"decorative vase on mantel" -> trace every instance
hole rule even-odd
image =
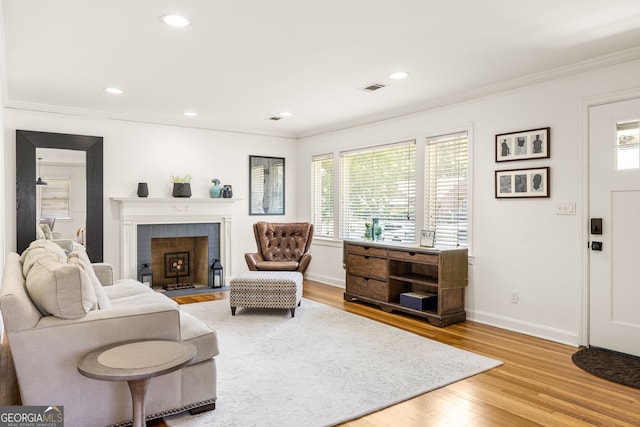
[[[182,198],[187,198],[191,197],[191,190],[190,183],[180,183],[174,182],[173,186],[173,190],[172,193],[173,197]]]
[[[138,197],[145,198],[143,197],[148,197],[149,192],[148,189],[148,184],[144,182],[139,182],[138,185],[137,193]]]
[[[214,185],[210,187],[209,192],[211,198],[221,198],[223,189],[220,185],[220,180],[216,178],[212,179],[212,181]]]

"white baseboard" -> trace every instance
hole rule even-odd
[[[307,273],[305,277],[310,280],[319,282],[339,287],[345,289],[345,281],[344,277],[340,278],[336,278],[317,274]]]
[[[577,332],[562,330],[542,325],[532,323],[484,312],[476,311],[467,309],[466,311],[468,320],[497,327],[503,329],[532,336],[539,338],[564,344],[574,347],[579,347],[579,338]]]

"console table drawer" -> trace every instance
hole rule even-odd
[[[355,295],[371,298],[381,301],[390,302],[389,287],[387,283],[388,282],[347,274],[346,291]]]
[[[367,256],[371,256],[386,257],[387,255],[387,251],[386,249],[367,246],[347,245],[347,252],[350,253],[363,255]]]
[[[413,262],[438,265],[439,261],[439,255],[429,254],[407,251],[399,251],[389,250],[389,258],[393,258],[393,259]]]
[[[388,277],[388,263],[386,259],[360,255],[348,254],[347,257],[347,268],[349,273],[361,276],[386,280]]]

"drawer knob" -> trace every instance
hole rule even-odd
[[[414,252],[408,252],[410,256],[413,256],[417,253]]]

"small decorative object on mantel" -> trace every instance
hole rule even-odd
[[[222,193],[222,197],[225,198],[232,198],[233,196],[232,186],[230,185],[224,185],[223,188]]]
[[[190,174],[180,175],[173,175],[171,178],[173,182],[173,189],[172,193],[173,197],[186,198],[191,197],[191,190],[190,183],[192,178]]]
[[[210,196],[212,198],[219,198],[221,197],[223,188],[220,185],[221,181],[219,179],[215,178],[210,181],[213,183],[213,187],[212,185],[209,190]]]
[[[145,182],[141,182],[139,183],[138,184],[137,193],[138,197],[139,197],[143,198],[148,197],[148,184]]]

